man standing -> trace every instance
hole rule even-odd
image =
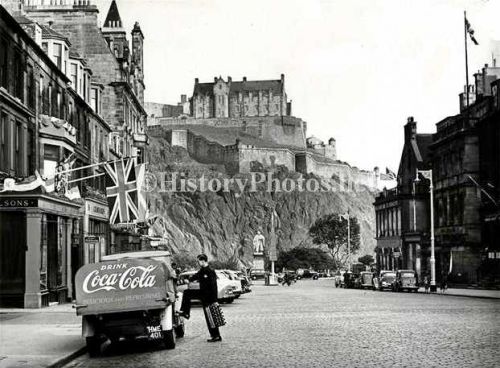
[[[222,341],[218,327],[214,325],[212,317],[209,315],[208,306],[217,302],[217,298],[218,294],[217,289],[217,276],[214,270],[209,267],[208,262],[208,257],[204,254],[200,254],[197,258],[200,269],[198,272],[189,278],[190,281],[198,281],[200,285],[200,291],[189,289],[185,290],[183,295],[180,314],[187,319],[190,317],[191,299],[195,298],[199,298],[201,301],[207,325],[211,338],[206,341],[211,342]]]

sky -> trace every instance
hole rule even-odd
[[[278,79],[285,73],[285,88],[292,105],[293,115],[301,118],[308,123],[307,136],[313,135],[325,141],[332,137],[336,138],[338,158],[360,168],[371,169],[376,166],[397,171],[403,143],[403,127],[410,115],[416,119],[418,133],[434,133],[436,122],[459,112],[458,96],[465,83],[464,32],[464,9],[480,46],[468,42],[470,84],[473,74],[487,63],[492,64],[493,40],[500,40],[500,0],[301,0],[116,0],[123,22],[128,32],[137,20],[144,34],[146,101],[176,104],[182,94],[192,95],[195,77],[202,82],[211,82],[216,75],[240,81],[245,75],[249,80]],[[94,0],[100,11],[101,25],[112,0]],[[500,67],[500,49],[497,62]]]

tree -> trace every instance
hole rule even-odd
[[[184,271],[185,270],[192,270],[197,268],[198,266],[198,262],[196,257],[186,252],[181,252],[183,253],[178,253],[173,255],[172,259],[172,263],[175,263],[177,267]]]
[[[338,214],[329,214],[317,219],[309,231],[309,235],[312,237],[314,244],[319,244],[327,246],[337,268],[344,266],[348,258],[348,251],[347,234],[348,230],[347,225],[347,220],[343,218]],[[350,230],[350,255],[354,254],[360,249],[360,228],[359,223],[356,217],[350,216],[349,218]]]
[[[299,247],[280,252],[275,266],[279,269],[285,268],[295,270],[301,268],[308,269],[312,268],[318,270],[333,268],[333,264],[332,259],[327,252],[317,248],[312,248]]]
[[[368,254],[358,258],[358,262],[359,262],[365,265],[365,266],[369,266],[374,263],[374,259],[372,255],[370,255]]]

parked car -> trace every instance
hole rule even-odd
[[[232,282],[230,283],[234,286],[233,293],[235,297],[235,298],[239,298],[243,292],[243,290],[240,277],[237,275],[235,271],[229,270],[216,270],[216,273],[220,273],[219,272],[228,277],[228,279]]]
[[[412,270],[397,270],[395,279],[393,283],[393,291],[401,291],[406,290],[410,292],[413,291],[418,292],[418,276],[416,272]]]
[[[368,289],[372,288],[373,284],[373,276],[372,272],[364,271],[360,273],[360,288],[364,289]]]
[[[236,271],[237,275],[240,277],[242,288],[243,293],[248,293],[252,291],[251,288],[252,284],[251,280],[245,273],[241,271]]]
[[[320,277],[319,276],[318,272],[311,270],[304,270],[302,276],[302,278],[310,278],[314,280],[316,280]]]
[[[374,290],[377,290],[382,291],[385,289],[391,289],[392,291],[392,284],[394,281],[396,276],[396,272],[395,271],[387,270],[381,270],[378,276],[373,278],[373,286]]]
[[[250,277],[252,280],[263,279],[265,278],[266,272],[263,270],[251,270],[250,273]]]
[[[358,277],[359,276],[349,271],[348,271],[344,273],[344,288],[355,288],[356,286],[356,280]]]
[[[233,291],[235,287],[233,283],[229,279],[227,276],[221,275],[216,272],[217,276],[218,301],[222,303],[231,303],[236,299]],[[183,291],[186,289],[199,290],[200,286],[198,281],[189,281],[189,277],[196,273],[196,271],[189,271],[180,274],[178,278],[178,290]]]

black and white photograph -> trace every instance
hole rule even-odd
[[[0,0],[0,368],[263,368],[500,367],[500,0]]]

